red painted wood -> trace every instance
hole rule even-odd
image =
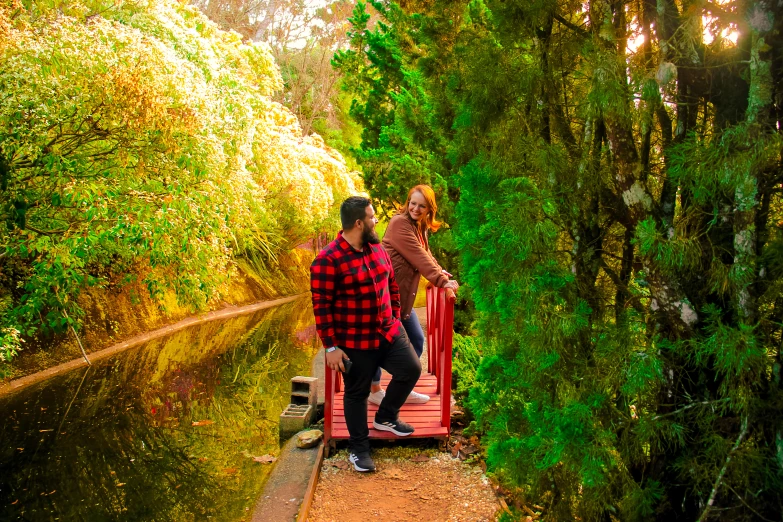
[[[404,404],[400,410],[401,411],[441,411],[441,404],[438,396],[436,396],[425,404]],[[344,408],[344,403],[341,397],[334,401],[335,410]],[[374,412],[380,407],[373,404],[368,404],[368,411]]]
[[[439,328],[439,323],[438,319],[439,311],[439,302],[437,298],[437,288],[430,284],[426,288],[427,296],[427,310],[428,314],[427,333],[428,361],[428,371],[430,374],[437,375],[436,339]]]
[[[324,427],[324,444],[328,445],[330,439],[333,431],[332,421],[333,419],[333,408],[332,406],[334,398],[334,372],[330,370],[324,362],[325,384]]]
[[[441,427],[440,420],[419,420],[413,419],[408,423],[415,428],[436,428]],[[341,422],[335,422],[333,425],[334,429],[347,427],[344,420]],[[372,429],[373,425],[372,420],[368,420],[368,428]]]
[[[443,428],[440,424],[440,420],[417,420],[413,419],[408,423],[412,426],[417,429],[422,428]],[[347,429],[344,420],[341,422],[335,422],[333,426],[334,430],[341,429]],[[374,430],[372,426],[372,420],[367,421],[367,427],[374,431],[382,431],[380,430]]]
[[[436,438],[448,436],[448,428],[439,427],[437,428],[423,428],[419,429],[413,434],[404,438]],[[370,429],[369,433],[369,437],[375,439],[394,439],[401,438],[389,432]],[[348,439],[349,435],[347,429],[343,428],[334,430],[332,438],[335,439]]]
[[[433,374],[429,373],[423,373],[419,379],[416,386],[427,385],[436,385],[437,380],[437,376]],[[381,383],[389,383],[391,380],[391,376],[383,370],[381,379]]]
[[[406,422],[411,423],[420,421],[435,422],[440,423],[440,410],[414,411],[400,412],[399,418]],[[336,414],[333,420],[333,425],[344,421],[344,416]],[[374,419],[374,412],[368,412],[368,418],[370,422]]]
[[[434,362],[433,355],[432,344],[431,326],[436,324],[434,315],[435,313],[435,306],[434,302],[431,302],[432,298],[432,294],[429,288],[435,288],[431,283],[426,286],[426,292],[427,304],[426,308],[427,324],[427,339],[428,361],[428,373],[433,374],[435,373],[433,362]]]
[[[427,415],[431,415],[434,418],[440,418],[442,409],[439,401],[437,404],[413,405],[404,405],[400,410],[400,417],[404,420],[406,414],[413,413],[426,412]],[[373,405],[369,405],[367,410],[369,415],[370,414],[374,415],[378,408],[378,406]],[[341,402],[335,402],[334,405],[335,406],[334,411],[338,410],[342,411],[345,405]]]
[[[444,399],[441,404],[441,425],[450,427],[451,401],[452,369],[453,329],[453,301],[443,308],[443,321],[444,327],[442,331],[442,344],[439,348],[441,355],[441,364],[442,372],[440,376],[439,389],[443,391]]]
[[[443,438],[448,436],[450,427],[452,346],[453,338],[453,299],[446,299],[446,291],[429,285],[427,289],[427,330],[428,372],[422,375],[414,390],[431,396],[431,400],[424,404],[404,404],[400,411],[400,418],[413,425],[416,431],[410,437],[416,438],[429,437]],[[344,404],[341,377],[339,373],[325,368],[325,442],[335,439],[349,439],[343,411]],[[368,426],[370,430],[370,438],[392,439],[398,437],[392,433],[373,429],[372,421],[378,406],[368,402]],[[381,382],[385,388],[392,378],[383,371]]]

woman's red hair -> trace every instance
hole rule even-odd
[[[428,207],[428,215],[418,225],[422,234],[429,230],[436,232],[440,227],[442,223],[436,220],[437,205],[434,191],[430,186],[422,184],[410,189],[405,204],[398,212],[402,214],[409,215],[409,208],[411,197],[415,192],[419,192],[424,198]]]

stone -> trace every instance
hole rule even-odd
[[[301,405],[289,404],[280,416],[279,421],[279,436],[281,440],[286,440],[298,432],[304,429],[311,423],[315,413],[315,408],[310,405]]]
[[[311,405],[315,411],[318,403],[318,378],[314,377],[296,376],[291,379],[291,404],[300,405]]]
[[[314,447],[319,444],[323,436],[323,432],[319,430],[308,430],[303,432],[302,432],[297,435],[296,444],[297,448],[305,449]]]

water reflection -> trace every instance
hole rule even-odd
[[[193,328],[150,343],[88,368],[55,378],[0,401],[0,520],[68,520],[101,521],[128,520],[161,521],[217,520],[236,521],[247,519],[272,467],[254,462],[253,457],[278,453],[277,419],[289,398],[291,376],[309,374],[310,362],[318,345],[312,325],[312,314],[306,299],[258,313]]]

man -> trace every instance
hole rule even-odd
[[[400,296],[389,256],[381,246],[375,227],[377,220],[370,200],[362,197],[350,197],[341,204],[340,215],[343,229],[334,240],[319,253],[311,267],[311,290],[317,331],[326,351],[326,364],[331,369],[344,372],[344,413],[350,437],[350,461],[358,472],[375,471],[375,466],[370,456],[369,435],[367,420],[367,399],[373,374],[379,365],[393,376],[373,421],[374,429],[392,432],[399,436],[407,436],[414,432],[413,427],[398,418],[399,410],[420,377],[422,367],[400,323]]]

